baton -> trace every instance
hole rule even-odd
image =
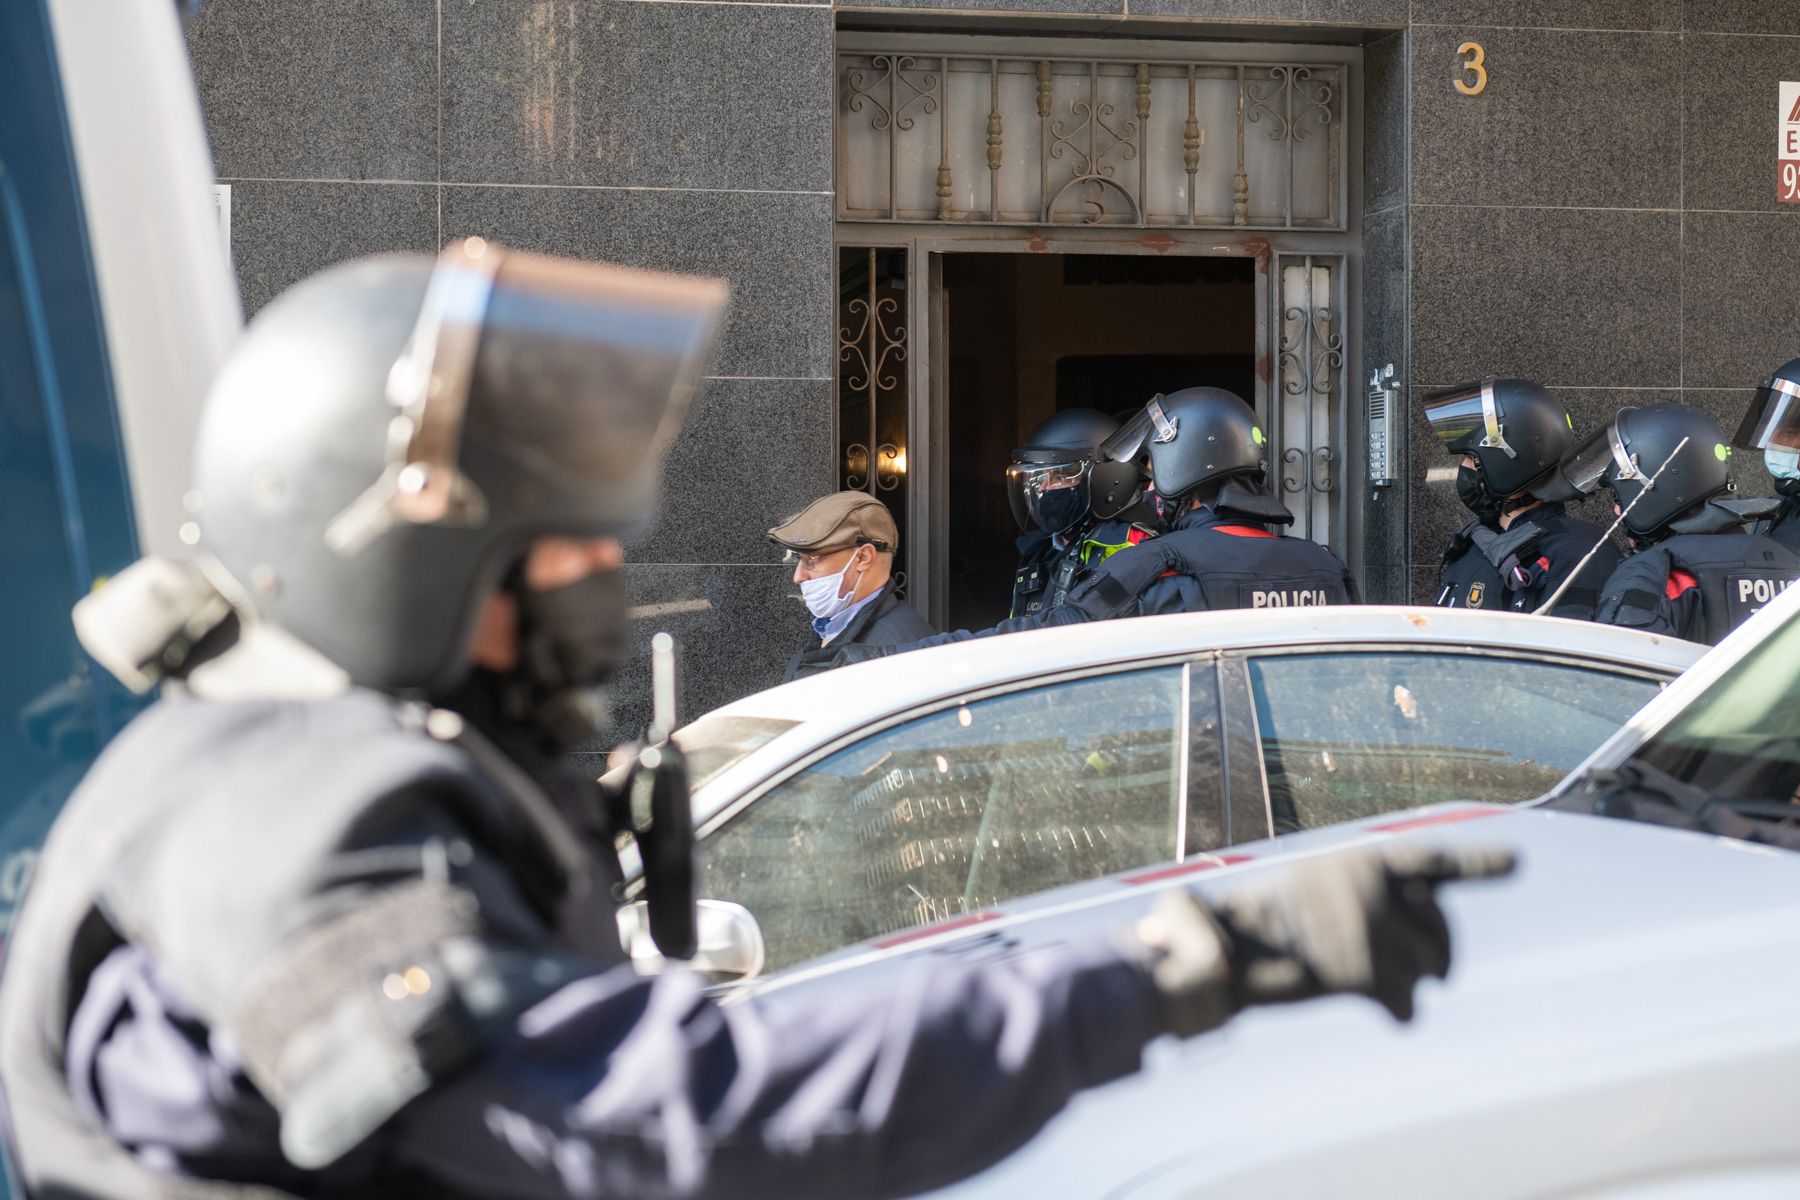
[[[1601,547],[1605,545],[1636,505],[1655,485],[1658,478],[1690,439],[1684,436],[1629,504],[1625,506],[1605,532],[1600,540],[1584,555],[1575,568],[1532,615],[1545,615],[1557,603]]]

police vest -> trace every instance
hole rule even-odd
[[[463,1066],[528,1006],[571,979],[623,960],[608,894],[618,865],[598,857],[542,790],[498,751],[442,714],[427,724],[424,711],[366,691],[324,701],[162,701],[121,733],[71,799],[48,839],[9,940],[0,996],[0,1069],[16,1178],[32,1197],[105,1197],[109,1200],[242,1200],[285,1196],[275,1188],[198,1181],[149,1170],[109,1139],[74,1103],[63,1076],[66,1033],[87,981],[105,956],[126,941],[141,946],[210,1026],[232,1031],[251,1079],[280,1114],[282,1150],[299,1167],[324,1166],[350,1152],[409,1099]],[[457,877],[471,842],[500,863],[538,919],[555,932],[556,950],[542,955],[488,948],[486,919]],[[369,899],[347,911],[320,907],[318,881],[369,878]],[[384,844],[379,852],[345,850],[368,828],[420,830],[418,846]]]
[[[1161,577],[1174,574],[1192,577],[1200,588],[1204,610],[1313,607],[1354,602],[1355,587],[1344,564],[1329,550],[1307,539],[1287,537],[1253,526],[1215,524],[1166,532],[1110,559],[1072,591],[1067,602],[1094,620],[1136,614],[1138,599]]]
[[[1453,535],[1441,558],[1440,592],[1434,602],[1437,606],[1497,609],[1507,609],[1511,591],[1520,586],[1519,568],[1525,554],[1543,538],[1544,528],[1536,523],[1521,523],[1504,532],[1498,532],[1479,522],[1472,522]]]
[[[1080,571],[1105,561],[1119,551],[1155,536],[1152,530],[1135,524],[1125,527],[1124,540],[1113,542],[1102,540],[1116,521],[1097,525],[1089,535],[1072,547],[1059,551],[1047,543],[1044,551],[1021,564],[1016,573],[1010,616],[1016,618],[1058,605],[1065,600]]]
[[[1701,623],[1698,639],[1714,645],[1800,578],[1800,555],[1766,536],[1749,533],[1675,535],[1631,557],[1620,567],[1606,590],[1618,599],[1614,623],[1631,626],[1650,624],[1664,600],[1675,600],[1690,591],[1699,590]]]

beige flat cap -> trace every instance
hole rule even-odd
[[[863,543],[873,544],[879,552],[895,552],[898,546],[898,531],[892,515],[880,500],[864,491],[843,491],[821,498],[768,531],[767,538],[775,544],[794,551],[808,553],[840,549]]]

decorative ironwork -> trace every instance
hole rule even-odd
[[[1245,115],[1245,90],[1244,69],[1240,66],[1237,70],[1236,113],[1236,169],[1233,185],[1233,227],[1247,226],[1248,221],[1248,181],[1246,172]]]
[[[909,353],[905,310],[906,252],[901,249],[861,247],[840,250],[840,322],[838,332],[839,383],[838,394],[841,487],[881,496],[901,529],[902,551],[907,544],[905,494],[907,413],[906,372],[901,368]]]
[[[1341,62],[1262,63],[955,54],[952,39],[916,42],[951,47],[941,55],[883,49],[840,53],[838,211],[844,221],[962,222],[1342,230],[1347,222],[1345,85],[1349,67]],[[1236,140],[1236,161],[1204,155],[1210,131]],[[1018,140],[1016,122],[1034,116],[1038,128]],[[1250,125],[1268,136],[1245,137]]]
[[[1281,491],[1296,499],[1300,531],[1319,541],[1329,541],[1337,455],[1331,445],[1338,433],[1345,349],[1341,323],[1333,303],[1342,278],[1342,260],[1333,256],[1279,256],[1277,275],[1279,289],[1277,367],[1279,386],[1272,397],[1271,430],[1283,464]]]

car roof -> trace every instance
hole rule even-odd
[[[934,647],[823,672],[749,696],[715,710],[718,715],[751,716],[799,721],[831,716],[847,722],[957,691],[1046,673],[1214,649],[1382,642],[1433,643],[1447,647],[1490,646],[1582,656],[1680,672],[1706,652],[1707,647],[1666,636],[1588,622],[1479,610],[1394,606],[1337,606],[1282,610],[1238,610],[1135,618],[1048,628]]]
[[[1238,610],[1157,616],[1074,625],[978,639],[898,655],[820,673],[749,696],[707,713],[707,718],[747,718],[796,723],[706,783],[694,797],[695,816],[703,821],[780,767],[853,731],[919,707],[1034,678],[1165,658],[1179,659],[1212,650],[1317,647],[1432,646],[1448,651],[1475,649],[1563,656],[1678,676],[1708,649],[1679,639],[1593,623],[1509,613],[1399,606],[1342,606],[1271,611]]]

